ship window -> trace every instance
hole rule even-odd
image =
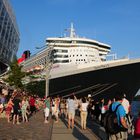
[[[68,63],[70,61],[68,60],[55,60],[54,63]]]
[[[54,58],[68,58],[68,55],[54,55]]]
[[[64,52],[68,52],[68,50],[64,50],[58,49],[60,50],[56,50],[56,52],[62,52],[60,53]]]
[[[54,43],[52,44],[59,43],[70,43],[73,42],[68,40],[67,42],[67,40],[63,41],[59,40],[51,41],[52,40],[47,40],[48,43]]]

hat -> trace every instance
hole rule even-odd
[[[91,96],[91,94],[88,94],[88,98],[92,97]]]

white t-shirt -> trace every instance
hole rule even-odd
[[[130,105],[128,100],[125,98],[123,98],[122,105],[124,107],[126,114],[128,114]]]
[[[67,101],[68,105],[68,112],[70,112],[75,111],[76,107],[75,108],[76,101],[72,99],[68,99]]]
[[[81,103],[81,111],[87,111],[88,103]]]

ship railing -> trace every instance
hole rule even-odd
[[[107,61],[110,60],[116,60],[117,58],[117,54],[115,53],[113,54],[108,54],[106,57]]]
[[[125,59],[129,59],[129,54],[126,56],[121,57],[123,58],[118,58],[116,53],[112,53],[114,54],[110,54],[106,55],[106,61],[115,60]]]
[[[109,83],[105,83],[107,84],[97,84],[90,87],[85,88],[80,90],[72,93],[72,94],[70,94],[62,96],[63,98],[67,98],[72,95],[74,94],[73,93],[75,94],[74,95],[79,95],[83,93],[90,92],[88,91],[96,90],[93,92],[91,92],[91,97],[97,96],[98,95],[112,88],[118,84],[119,83],[111,83],[113,84]],[[56,93],[57,95],[58,95],[58,93]],[[59,92],[59,96],[60,94]]]

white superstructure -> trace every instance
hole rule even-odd
[[[74,28],[73,30],[73,25],[71,25],[70,32],[70,36],[68,37],[58,38],[47,38],[47,40],[46,41],[48,46],[53,46],[54,50],[54,63],[65,64],[79,64],[92,63],[104,61],[106,60],[106,56],[110,51],[111,46],[91,39],[81,38],[77,36],[76,36]]]

